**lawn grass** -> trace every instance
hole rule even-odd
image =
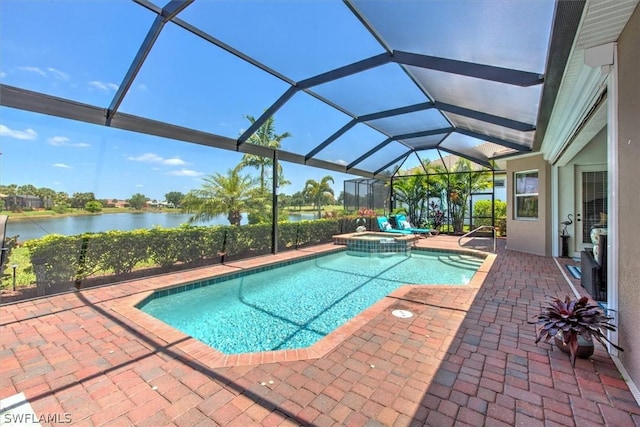
[[[285,211],[295,214],[295,213],[306,212],[317,212],[317,207],[310,205],[304,205],[300,207],[296,206],[286,207]],[[323,205],[321,208],[322,213],[327,212],[340,211],[345,208],[341,205],[326,205],[328,206]]]
[[[35,275],[29,254],[28,248],[22,247],[17,247],[12,249],[0,282],[0,288],[11,290],[13,289],[13,270],[12,266],[16,264],[16,287],[18,288],[26,286],[29,286],[36,281]]]

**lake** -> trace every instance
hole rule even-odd
[[[42,218],[32,217],[12,221],[11,216],[7,222],[7,229],[6,236],[11,237],[18,235],[20,242],[45,236],[49,234],[76,235],[86,232],[99,232],[113,230],[120,230],[125,231],[139,229],[148,229],[158,226],[166,228],[174,228],[188,222],[190,214],[172,213],[138,213],[129,212],[123,213]],[[221,215],[209,221],[196,223],[192,225],[204,226],[211,225],[230,225],[225,215]],[[303,213],[288,216],[289,221],[312,220],[318,216],[313,213]],[[246,213],[244,214],[241,224],[248,224]]]

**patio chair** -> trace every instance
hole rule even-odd
[[[412,232],[407,230],[403,230],[397,229],[392,227],[387,218],[383,216],[379,217],[377,217],[377,219],[378,227],[381,232],[385,232],[399,234],[412,234]]]
[[[399,231],[402,230],[413,232],[411,233],[417,234],[430,235],[431,230],[427,228],[418,228],[414,227],[408,220],[404,214],[398,214],[395,216]]]

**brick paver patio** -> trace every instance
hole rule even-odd
[[[288,351],[257,359],[238,357],[230,360],[190,338],[136,314],[126,307],[157,287],[194,279],[203,270],[191,271],[2,306],[0,310],[0,399],[24,392],[37,415],[69,413],[75,425],[110,425],[247,426],[251,425],[384,426],[432,425],[437,426],[640,426],[640,409],[608,354],[600,347],[590,360],[578,360],[572,369],[567,355],[546,344],[534,345],[535,327],[528,323],[548,296],[564,296],[572,291],[552,258],[505,251],[502,244],[482,287],[415,287],[383,299],[358,322],[350,324],[322,353]],[[454,247],[457,239],[439,236],[420,240],[422,246]],[[218,271],[229,271],[266,260],[262,259],[216,267]],[[392,309],[408,309],[415,315],[408,319],[391,316]],[[278,254],[278,260],[298,254]],[[328,245],[305,251],[331,249]]]

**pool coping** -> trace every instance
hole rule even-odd
[[[186,334],[137,308],[142,303],[156,292],[215,277],[231,275],[238,271],[247,271],[288,261],[297,260],[330,253],[344,251],[344,247],[334,247],[322,248],[318,251],[289,253],[286,259],[269,257],[259,257],[255,259],[238,261],[202,270],[200,278],[196,276],[186,280],[180,275],[169,275],[165,283],[152,284],[147,290],[119,298],[109,307],[145,333],[152,334],[171,348],[181,351],[211,368],[218,368],[253,365],[269,363],[317,359],[325,356],[356,331],[415,289],[428,289],[457,288],[478,290],[484,282],[497,255],[478,251],[459,249],[420,248],[422,250],[466,254],[484,257],[484,261],[466,285],[404,285],[381,299],[311,346],[306,348],[237,354],[226,354]]]

